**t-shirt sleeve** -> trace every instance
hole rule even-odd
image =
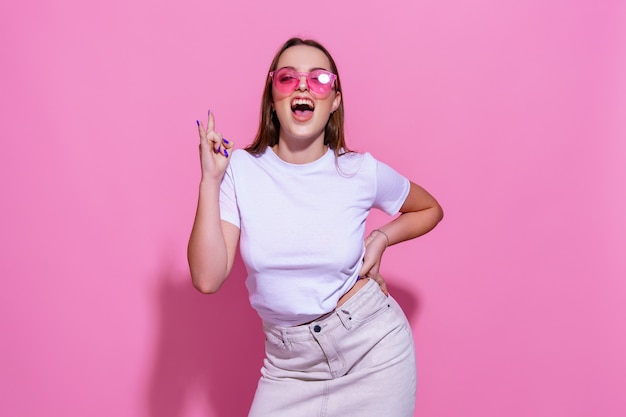
[[[402,205],[405,201],[408,195],[410,187],[410,181],[389,166],[379,161],[376,161],[376,195],[373,207],[381,210],[390,215],[397,214]]]
[[[240,228],[240,220],[236,197],[234,177],[231,163],[229,164],[222,181],[220,189],[220,215],[221,219],[230,223]]]

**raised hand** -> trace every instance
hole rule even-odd
[[[198,128],[200,139],[199,149],[202,173],[203,179],[214,179],[221,180],[228,165],[233,146],[233,143],[222,137],[221,133],[215,131],[215,121],[214,114],[209,111],[207,125],[205,129],[203,122],[197,121]]]

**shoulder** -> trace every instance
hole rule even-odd
[[[355,152],[346,152],[348,153],[340,154],[337,158],[337,164],[340,169],[350,172],[369,170],[375,167],[377,162],[375,158],[368,152],[363,153]]]
[[[394,168],[385,162],[381,161],[383,160],[378,159],[370,153],[368,152],[367,152],[362,154],[364,162],[363,163],[378,170],[384,170],[389,169],[394,170]]]
[[[363,153],[350,153],[340,157],[339,160],[347,156],[346,163],[340,166],[343,171],[359,173],[359,175],[364,175],[376,178],[377,181],[402,181],[403,176],[392,167],[384,162],[381,161],[368,152]]]
[[[252,158],[257,158],[244,149],[237,149],[232,152],[231,158],[231,162],[234,161],[250,160]]]
[[[340,162],[342,160],[354,162],[376,162],[376,158],[369,152],[361,152],[352,151],[344,153],[339,153],[339,158]]]
[[[260,160],[264,158],[263,154],[259,155],[255,155],[250,153],[244,149],[236,149],[231,153],[229,165],[235,168],[240,168],[257,165]]]

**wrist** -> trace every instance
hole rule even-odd
[[[199,187],[201,192],[219,192],[221,185],[221,180],[210,178],[203,176],[200,182]]]
[[[376,232],[383,237],[386,243],[386,247],[388,247],[390,245],[390,241],[389,237],[386,233],[379,229],[376,229],[372,231],[372,235],[373,234]]]

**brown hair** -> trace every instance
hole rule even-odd
[[[272,110],[273,97],[272,96],[272,81],[268,74],[266,81],[262,97],[259,127],[254,142],[244,149],[250,153],[256,155],[262,154],[268,146],[273,146],[278,143],[279,137],[280,123],[276,115]],[[343,97],[336,111],[332,113],[326,125],[324,132],[324,144],[333,149],[336,156],[350,151],[346,146],[344,134],[344,118]],[[309,39],[303,39],[294,37],[285,42],[275,55],[269,69],[268,73],[277,69],[278,60],[284,51],[293,46],[304,45],[316,48],[323,52],[329,60],[331,66],[330,71],[337,75],[335,86],[336,91],[341,92],[341,85],[337,67],[330,53],[319,42]]]

